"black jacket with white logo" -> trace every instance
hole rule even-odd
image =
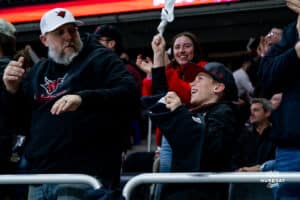
[[[135,82],[123,63],[112,51],[98,44],[94,37],[87,34],[82,37],[84,46],[78,56],[67,66],[56,64],[53,60],[49,59],[43,60],[33,67],[28,77],[23,84],[23,91],[16,95],[10,95],[4,92],[2,99],[9,103],[11,109],[15,111],[16,116],[23,117],[23,121],[27,120],[30,128],[29,142],[25,152],[25,155],[29,162],[32,172],[45,173],[83,173],[111,178],[113,176],[118,178],[120,170],[120,161],[122,146],[122,135],[124,126],[128,125],[127,114],[134,105],[132,105],[132,100],[137,94],[137,87]],[[80,95],[82,99],[82,103],[76,111],[72,112],[68,112],[58,115],[51,115],[50,110],[57,99],[66,94],[75,94]]]
[[[186,107],[182,106],[171,112],[166,111],[162,112],[152,109],[152,118],[154,123],[158,125],[162,132],[166,137],[172,149],[172,172],[221,172],[230,171],[230,165],[233,147],[237,131],[239,126],[235,111],[230,103],[216,103],[190,112]],[[173,185],[169,185],[165,192],[167,199],[225,199],[228,189],[226,184],[202,184],[199,186],[182,186],[177,187]]]

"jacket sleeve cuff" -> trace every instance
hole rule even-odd
[[[168,90],[168,85],[166,76],[165,71],[165,67],[159,67],[157,68],[153,68],[152,71],[152,81],[153,79],[152,86],[152,90],[153,94],[157,94],[166,93]]]

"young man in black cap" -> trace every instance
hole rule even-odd
[[[169,142],[173,151],[171,172],[221,172],[230,170],[230,163],[232,152],[233,142],[235,138],[236,129],[238,125],[235,111],[231,102],[237,98],[237,89],[231,72],[221,63],[212,62],[207,64],[203,68],[195,65],[186,78],[191,81],[191,103],[194,107],[190,110],[183,104],[178,96],[175,92],[170,91],[156,104],[150,108],[153,121],[157,124],[164,134]],[[182,185],[182,186],[167,185],[162,192],[162,197],[168,199],[227,199],[228,184],[202,184],[199,186]]]

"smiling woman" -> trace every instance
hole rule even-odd
[[[150,10],[159,9],[164,6],[164,1],[150,0],[106,0],[102,1],[92,0],[76,0],[62,1],[57,0],[53,1],[38,1],[42,3],[33,3],[28,2],[24,3],[20,3],[20,1],[4,1],[4,3],[0,0],[0,18],[3,18],[14,23],[18,23],[38,21],[44,12],[48,10],[55,7],[63,7],[69,9],[77,17],[109,14],[129,12],[134,12],[146,10]],[[176,2],[176,6],[192,6],[206,4],[228,2],[235,2],[240,0],[225,0],[217,1],[213,0],[197,1],[196,0],[190,1],[183,1],[181,0]],[[55,5],[52,3],[55,2]]]

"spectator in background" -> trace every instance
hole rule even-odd
[[[281,103],[282,97],[282,93],[276,93],[271,97],[270,101],[272,109],[272,113],[270,117],[268,117],[269,124],[271,122],[273,118],[277,117],[281,117],[276,115],[277,111],[276,111]],[[274,168],[269,166],[274,166],[275,161],[274,160],[270,160],[260,165],[256,165],[248,167],[242,167],[244,168],[240,170],[243,171],[258,171],[267,171],[274,170]],[[272,133],[267,134],[269,135],[268,139],[271,141],[272,141],[270,136]],[[275,130],[270,127],[272,132],[277,131]],[[235,153],[242,154],[239,151]],[[266,108],[270,106],[262,106]],[[248,122],[246,125],[249,126]],[[238,167],[234,167],[232,168],[236,168]],[[262,99],[260,98],[259,98],[257,99]],[[267,110],[263,111],[266,112],[266,111]],[[237,166],[237,164],[234,165]],[[252,130],[254,130],[253,128]],[[250,121],[251,123],[251,120]]]
[[[274,159],[275,155],[275,145],[270,136],[272,129],[270,121],[270,117],[273,109],[271,103],[267,99],[261,98],[252,99],[250,110],[251,112],[249,120],[250,123],[245,124],[245,125],[241,132],[233,155],[232,166],[235,171],[243,172],[247,172],[260,171],[260,166],[266,162],[266,161]],[[231,184],[230,189],[229,200],[243,200],[262,199],[266,200],[268,199],[272,200],[273,196],[270,189],[266,188],[266,184],[248,183],[241,184]]]
[[[258,41],[256,45],[251,46],[253,47],[252,51],[252,66],[249,68],[248,73],[250,80],[253,84],[254,90],[253,96],[262,98],[265,97],[264,91],[263,88],[261,81],[257,76],[259,65],[261,58],[265,55],[272,45],[273,45],[281,40],[282,34],[282,29],[275,27],[274,27],[265,35],[260,37],[259,42]],[[254,41],[253,44],[255,43],[256,44]]]
[[[70,11],[63,8],[55,8],[46,12],[41,19],[40,24],[41,35],[40,39],[44,46],[48,47],[48,59],[41,60],[30,71],[26,79],[22,79],[25,72],[23,68],[24,58],[20,58],[16,61],[10,61],[5,69],[3,77],[5,88],[1,93],[1,103],[6,105],[5,110],[22,122],[23,127],[27,128],[30,134],[25,150],[25,157],[29,164],[30,173],[82,173],[96,176],[106,189],[115,189],[119,187],[123,135],[124,119],[132,108],[132,100],[137,92],[136,83],[125,67],[123,63],[114,53],[98,44],[94,36],[87,34],[79,35],[78,26],[83,23],[75,19]],[[28,200],[45,199],[58,199],[62,198],[69,199],[84,199],[89,186],[78,184],[43,184],[39,185],[30,185]]]
[[[13,24],[3,19],[0,19],[0,37],[1,35],[0,42],[0,65],[1,69],[0,74],[2,78],[4,70],[4,69],[13,56],[16,52],[16,39],[15,34],[16,30]]]
[[[247,73],[252,65],[252,59],[250,56],[246,55],[244,58],[242,65],[240,68],[233,72],[234,79],[238,89],[238,94],[239,98],[247,102],[250,102],[253,95],[254,89],[252,82],[251,82]]]
[[[238,89],[238,94],[239,98],[237,102],[239,109],[239,116],[241,124],[242,127],[247,120],[248,120],[250,112],[250,104],[251,100],[253,97],[254,87],[251,81],[248,73],[251,68],[253,67],[253,63],[251,55],[248,55],[248,54],[243,56],[243,62],[241,67],[233,72],[234,79]]]
[[[124,55],[124,47],[121,32],[116,26],[107,24],[105,25],[101,25],[97,26],[94,32],[94,34],[100,44],[107,48],[111,49],[114,52],[121,58],[122,54]],[[132,111],[131,116],[127,116],[127,119],[130,119],[130,122],[128,123],[129,127],[123,132],[127,132],[126,135],[128,135],[127,148],[129,149],[133,140],[133,143],[139,143],[139,139],[141,134],[141,107],[137,105],[141,96],[139,94],[136,99],[136,103],[137,107]],[[122,59],[122,60],[125,64],[127,69],[129,72],[134,78],[139,88],[139,92],[141,90],[142,78],[140,72],[138,71],[136,66],[135,66],[126,59]]]
[[[94,32],[94,34],[96,37],[99,43],[108,48],[112,50],[120,56],[123,51],[123,43],[121,33],[119,29],[115,26],[106,24],[107,25],[101,25],[97,26]]]
[[[268,33],[267,35],[263,36],[260,37],[260,41],[259,45],[257,49],[257,53],[260,57],[264,57],[265,56],[272,45],[280,41],[282,37],[282,29],[275,27],[273,27]]]
[[[282,92],[283,97],[279,108],[276,110],[277,114],[277,120],[272,120],[273,128],[277,131],[272,136],[277,145],[275,161],[275,170],[281,172],[300,172],[300,137],[299,126],[300,122],[299,118],[300,108],[299,102],[300,86],[299,72],[300,66],[300,44],[299,40],[300,26],[300,1],[292,0],[286,0],[287,7],[298,14],[298,18],[296,22],[291,24],[284,29],[282,38],[278,43],[274,44],[262,59],[259,70],[259,76],[262,81],[262,85],[269,96]],[[275,199],[299,199],[300,193],[300,183],[280,183],[275,193]]]
[[[236,135],[237,117],[233,108],[232,101],[237,99],[237,89],[231,72],[221,63],[212,62],[205,65],[203,68],[196,65],[191,66],[190,76],[186,80],[187,82],[192,81],[191,86],[191,101],[192,109],[190,110],[182,102],[180,97],[173,91],[168,92],[158,103],[150,107],[152,120],[160,128],[170,144],[173,152],[172,159],[171,172],[220,172],[229,171],[233,145]],[[170,184],[165,186],[162,192],[162,199],[193,199],[222,200],[227,198],[228,185],[224,184],[174,185]]]
[[[133,75],[140,88],[142,83],[142,79],[140,73],[132,63],[129,63],[129,59],[123,59],[121,57],[123,53],[123,57],[124,55],[124,47],[121,33],[119,29],[116,26],[112,25],[100,25],[98,26],[97,26],[94,32],[94,34],[96,37],[99,43],[115,52],[121,58],[125,63],[128,70],[132,75]]]
[[[14,124],[9,123],[6,118],[8,114],[4,112],[4,105],[0,103],[0,174],[8,174],[17,172],[15,167],[11,161],[13,141],[14,136],[17,134],[17,128],[12,125]],[[2,81],[4,70],[5,68],[12,58],[16,51],[16,39],[15,34],[16,30],[14,26],[9,22],[3,19],[0,19],[0,79],[1,77],[0,86],[0,91],[1,93],[4,89],[3,81]],[[12,195],[11,187],[2,185],[0,188],[0,199],[4,199]]]
[[[239,171],[247,171],[247,167],[255,165],[260,165],[264,162],[270,159],[273,159],[275,154],[275,146],[269,137],[271,129],[270,117],[273,109],[271,103],[267,99],[259,98],[254,98],[251,103],[250,112],[251,112],[249,120],[250,123],[245,124],[245,126],[239,137],[236,151],[233,160],[234,165],[233,168]]]

